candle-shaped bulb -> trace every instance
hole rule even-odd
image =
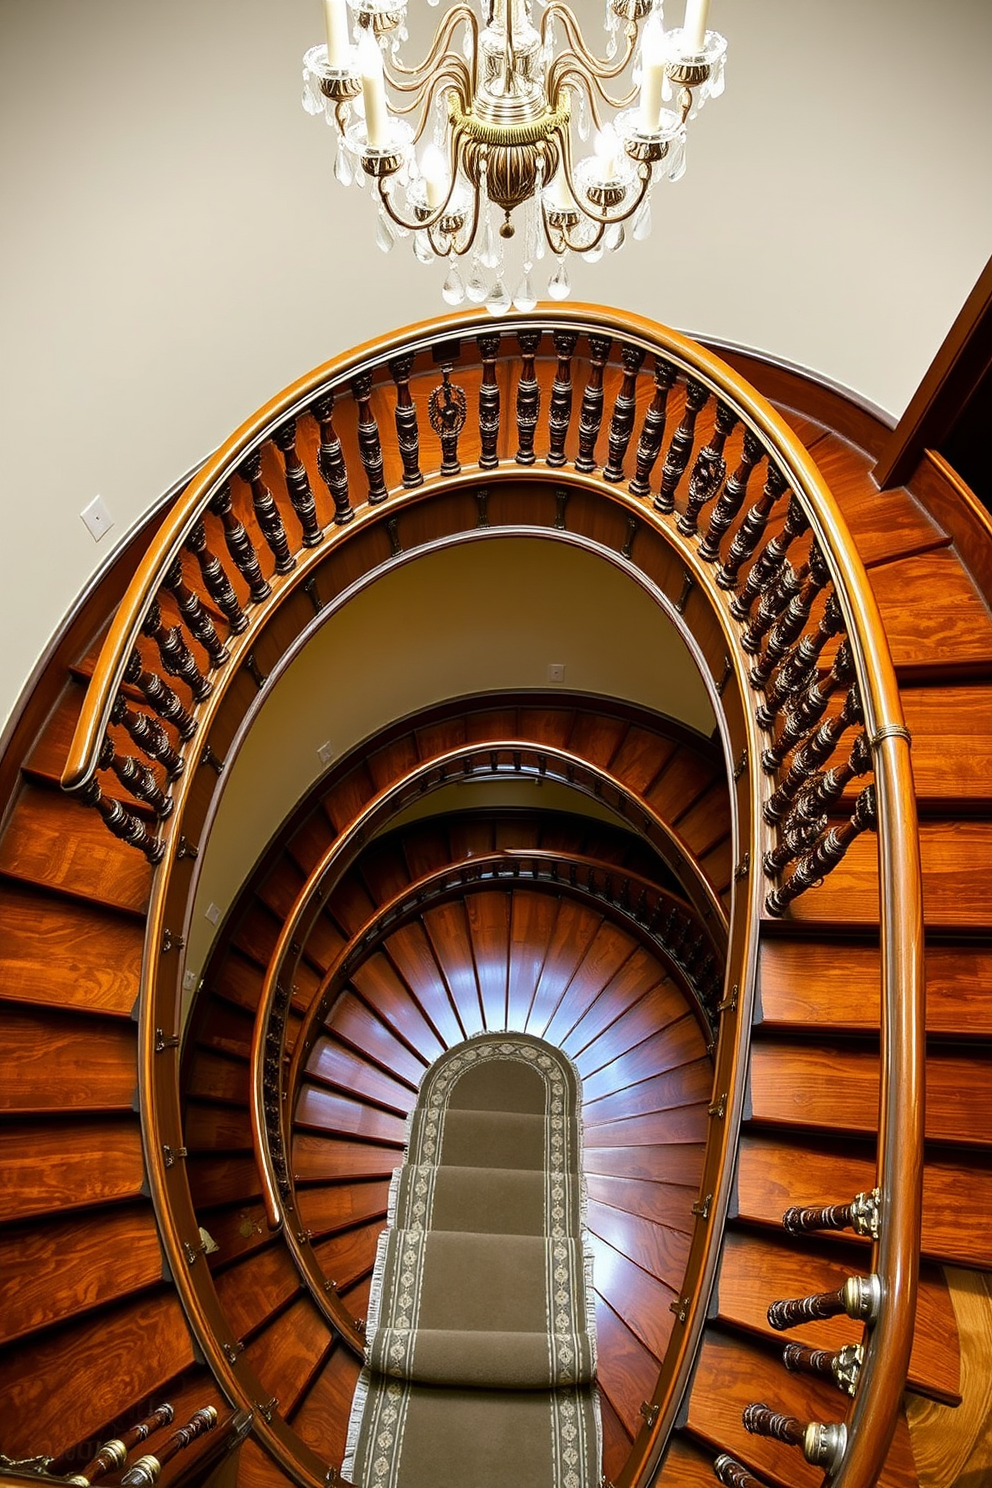
[[[571,212],[575,210],[575,202],[568,185],[563,164],[562,164],[550,183],[548,197],[552,209],[562,212]]]
[[[421,171],[425,185],[427,206],[432,213],[436,211],[443,205],[448,195],[448,182],[447,163],[439,148],[432,143],[425,149],[421,165]]]
[[[707,14],[710,0],[687,0],[682,32],[683,43],[687,54],[698,54],[704,50],[705,42]]]
[[[641,85],[639,107],[639,127],[648,135],[658,132],[665,79],[664,31],[658,12],[653,11],[643,31],[641,59]]]
[[[327,45],[327,59],[329,68],[339,71],[346,71],[350,61],[350,42],[346,0],[324,0],[325,22]]]
[[[619,140],[614,126],[608,123],[596,136],[594,146],[600,182],[607,183],[615,181],[617,177],[617,158],[619,147]]]
[[[375,151],[385,149],[388,143],[389,128],[382,59],[379,47],[370,32],[366,30],[362,34],[358,49],[368,146]]]

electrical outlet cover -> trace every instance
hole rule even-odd
[[[95,541],[100,541],[114,525],[114,519],[102,498],[98,495],[79,515]]]
[[[549,682],[560,684],[564,682],[565,670],[565,665],[560,663],[550,663],[548,666],[548,678]]]
[[[318,757],[324,765],[330,764],[334,758],[335,753],[333,745],[330,741],[326,741],[317,748]]]
[[[220,907],[211,901],[205,911],[205,916],[210,923],[216,925],[220,917]]]

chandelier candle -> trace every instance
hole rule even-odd
[[[443,298],[453,306],[467,298],[497,314],[534,308],[537,264],[550,257],[549,294],[558,300],[569,294],[568,254],[588,255],[590,263],[650,234],[652,190],[664,180],[676,182],[684,172],[686,129],[706,101],[723,93],[726,40],[707,26],[708,0],[687,0],[683,26],[666,31],[661,0],[606,0],[606,47],[590,45],[566,0],[450,0],[423,61],[412,64],[400,55],[406,32],[406,0],[322,0],[328,44],[311,47],[304,57],[304,110],[324,115],[337,136],[336,180],[343,185],[368,178],[378,218],[374,240],[384,253],[407,237],[419,262],[446,262]],[[590,121],[600,127],[589,149]]]

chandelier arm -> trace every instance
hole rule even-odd
[[[440,55],[449,46],[454,30],[461,21],[466,24],[472,36],[473,64],[478,51],[479,30],[477,16],[467,4],[457,4],[446,12],[435,33],[429,52],[423,60],[412,68],[407,68],[398,62],[392,61],[388,66],[384,65],[385,76],[393,87],[402,91],[408,91],[417,86],[419,82],[404,83],[398,80],[403,77],[421,81],[433,71]]]
[[[546,43],[546,32],[553,18],[560,21],[575,55],[580,58],[596,76],[608,81],[621,75],[629,64],[637,38],[638,21],[629,22],[625,28],[625,49],[619,60],[611,63],[594,55],[585,44],[576,18],[570,7],[557,0],[550,0],[542,16],[540,34],[542,45]]]
[[[548,87],[548,95],[556,109],[563,91],[567,91],[566,84],[570,78],[577,84],[583,87],[596,130],[602,129],[603,123],[599,108],[599,101],[593,89],[591,79],[577,58],[562,56],[556,59],[549,70]]]
[[[430,237],[435,227],[448,212],[449,204],[456,185],[456,166],[460,138],[456,132],[452,142],[449,161],[449,187],[443,203],[430,215],[424,218],[406,219],[392,206],[392,192],[386,189],[388,178],[383,177],[377,178],[377,188],[380,201],[387,214],[395,224],[411,232],[426,231]],[[428,100],[421,119],[420,128],[414,138],[415,142],[419,139],[429,114],[430,100]],[[446,256],[442,253],[437,256]]]
[[[457,91],[462,98],[470,97],[472,92],[471,76],[466,61],[455,52],[447,52],[442,55],[430,75],[416,84],[398,85],[399,91],[414,94],[410,102],[402,105],[390,102],[390,112],[400,117],[413,113],[421,106],[422,110],[421,121],[415,132],[415,141],[420,139],[427,115],[438,91],[438,85],[443,82]],[[391,84],[393,79],[386,78]]]
[[[597,128],[603,127],[594,102],[592,88],[607,106],[618,112],[632,104],[638,96],[639,90],[637,86],[632,86],[628,93],[618,100],[607,92],[601,79],[591,71],[580,56],[563,53],[554,59],[549,69],[548,80],[548,92],[550,97],[555,98],[563,83],[569,78],[580,78],[586,83],[586,93],[595,115]]]

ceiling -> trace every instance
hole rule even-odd
[[[333,183],[330,132],[300,109],[300,57],[322,29],[320,0],[86,0],[0,0],[0,191],[3,202],[3,534],[19,568],[5,587],[0,719],[7,713],[57,622],[104,556],[155,498],[271,394],[311,366],[370,336],[440,312],[440,271],[416,265],[405,243],[386,260],[374,249],[368,198]],[[728,88],[695,122],[686,178],[658,192],[654,237],[575,275],[575,296],[618,305],[695,332],[764,349],[851,387],[892,414],[899,414],[988,256],[992,227],[987,157],[992,136],[992,7],[984,0],[713,0],[710,22],[729,38]],[[99,492],[116,524],[96,546],[77,515]],[[599,25],[600,4],[577,0],[590,37]],[[669,0],[670,21],[681,19],[681,0]],[[44,543],[44,583],[34,561]]]

